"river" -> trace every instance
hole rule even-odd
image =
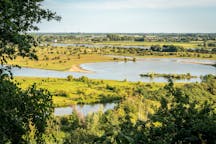
[[[118,104],[116,103],[107,103],[105,104],[94,104],[88,105],[90,104],[81,105],[77,105],[69,107],[65,107],[55,108],[54,113],[54,115],[58,116],[69,115],[74,111],[72,110],[77,110],[81,115],[85,116],[91,113],[98,112],[100,109],[103,113],[104,112],[108,110],[112,109]]]
[[[80,64],[81,67],[87,70],[93,71],[95,73],[82,73],[63,71],[46,70],[30,68],[13,68],[12,71],[15,76],[44,77],[48,77],[65,78],[69,75],[73,75],[75,77],[86,76],[90,78],[96,79],[117,80],[121,81],[124,80],[132,81],[155,82],[165,82],[168,80],[164,78],[153,78],[155,79],[147,78],[141,78],[139,74],[155,72],[153,73],[183,74],[190,73],[191,75],[198,76],[209,74],[216,74],[216,68],[208,64],[216,63],[216,61],[204,60],[185,59],[175,58],[161,58],[163,59],[155,58],[149,58],[147,59],[140,59],[135,62],[130,61],[126,62],[106,62],[94,63]],[[175,80],[178,82],[200,82],[200,78],[194,78],[189,80]]]
[[[168,80],[164,78],[153,78],[155,79],[147,78],[143,78],[138,75],[151,72],[158,73],[173,73],[182,74],[189,73],[192,75],[199,76],[209,74],[216,74],[216,68],[210,65],[215,63],[215,61],[203,60],[186,59],[172,58],[165,58],[161,59],[157,58],[151,59],[139,59],[135,62],[130,61],[126,62],[110,62],[92,63],[82,64],[81,67],[87,70],[93,71],[95,73],[84,73],[70,72],[62,71],[46,70],[30,68],[13,68],[12,71],[14,76],[45,77],[50,77],[65,78],[69,75],[73,75],[75,77],[86,76],[90,78],[99,79],[119,80],[121,81],[126,79],[129,81],[157,82],[165,82]],[[84,105],[77,105],[76,108],[81,114],[85,116],[90,113],[98,111],[103,107],[103,112],[109,109],[113,109],[116,104],[112,103],[104,104]],[[72,113],[73,109],[72,107],[63,107],[59,108],[55,108],[54,114],[58,116],[67,115]],[[194,78],[189,80],[178,80],[178,82],[201,82],[200,78]]]

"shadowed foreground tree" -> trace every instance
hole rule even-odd
[[[9,80],[4,79],[0,78],[0,135],[0,143],[5,143],[9,142],[14,143],[20,143],[31,142],[32,140],[36,140],[38,144],[43,141],[42,136],[46,129],[47,125],[47,121],[50,117],[53,112],[52,100],[52,96],[50,95],[48,91],[41,89],[36,89],[36,86],[34,85],[24,91],[17,87],[17,85]],[[33,138],[30,138],[28,134],[33,133]]]
[[[144,143],[149,144],[206,144],[216,144],[216,121],[215,104],[213,101],[209,102],[203,102],[193,101],[179,88],[175,88],[173,83],[170,79],[168,86],[167,84],[164,88],[168,91],[166,98],[162,98],[160,102],[160,107],[156,110],[154,114],[150,114],[147,121],[142,121],[138,120],[135,125],[127,117],[131,117],[127,113],[125,121],[119,125],[119,131],[115,131],[115,136],[107,129],[105,129],[105,132],[103,136],[98,139],[100,143],[107,142],[109,136],[111,136],[112,141],[115,141],[115,143],[129,143],[140,144]],[[213,80],[215,77],[210,78]],[[107,137],[102,137],[105,135]]]
[[[53,19],[58,20],[61,18],[54,13],[47,9],[43,9],[41,2],[45,1],[43,0],[25,0],[27,1],[19,0],[1,0],[0,5],[0,58],[1,64],[6,64],[8,59],[13,59],[17,56],[28,57],[32,59],[37,59],[37,57],[34,53],[34,49],[31,49],[32,45],[36,45],[37,44],[33,37],[27,34],[28,31],[34,30],[38,30],[38,28],[36,24],[41,22],[43,19],[48,20],[48,21]]]
[[[161,104],[160,108],[156,112],[156,113],[150,116],[148,121],[146,122],[145,126],[147,130],[148,143],[156,144],[161,143],[189,143],[193,144],[216,143],[216,123],[215,102],[207,102],[201,103],[197,101],[191,101],[187,95],[180,89],[174,89],[172,83],[166,86],[172,98],[171,103],[165,98],[161,98]]]
[[[35,51],[32,47],[36,45],[36,42],[32,36],[26,32],[33,30],[38,30],[36,24],[41,22],[44,19],[49,21],[53,19],[60,20],[60,17],[56,16],[56,14],[47,9],[43,9],[41,3],[44,0],[1,0],[0,5],[0,143],[29,143],[33,142],[32,138],[38,143],[43,143],[43,134],[47,125],[47,121],[50,117],[53,111],[52,102],[52,98],[50,94],[45,90],[41,89],[37,90],[35,85],[34,85],[26,90],[22,90],[18,88],[17,84],[12,81],[10,76],[7,76],[7,73],[11,71],[5,66],[8,60],[12,60],[16,58],[16,56],[28,57],[28,58],[37,60],[37,56],[35,55]]]

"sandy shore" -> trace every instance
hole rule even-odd
[[[72,65],[72,66],[69,70],[69,71],[74,72],[87,73],[95,73],[92,71],[84,69],[78,65]]]
[[[186,60],[182,60],[179,62],[185,63],[196,64],[209,65],[215,65],[216,63],[213,61],[196,61]]]

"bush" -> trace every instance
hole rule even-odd
[[[69,97],[69,93],[63,90],[58,90],[60,91],[56,91],[55,94],[56,96]]]
[[[74,79],[72,75],[68,75],[67,77],[67,81],[72,81]]]
[[[89,82],[89,81],[88,77],[84,76],[81,76],[78,80],[82,82]]]

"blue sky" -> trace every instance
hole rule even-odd
[[[46,0],[43,2],[43,6],[57,12],[63,19],[59,22],[54,22],[56,21],[48,22],[43,21],[40,25],[39,23],[40,32],[102,32],[143,33],[159,33],[164,32],[173,33],[171,32],[180,33],[185,33],[189,32],[194,33],[199,32],[212,33],[216,33],[216,0]]]

